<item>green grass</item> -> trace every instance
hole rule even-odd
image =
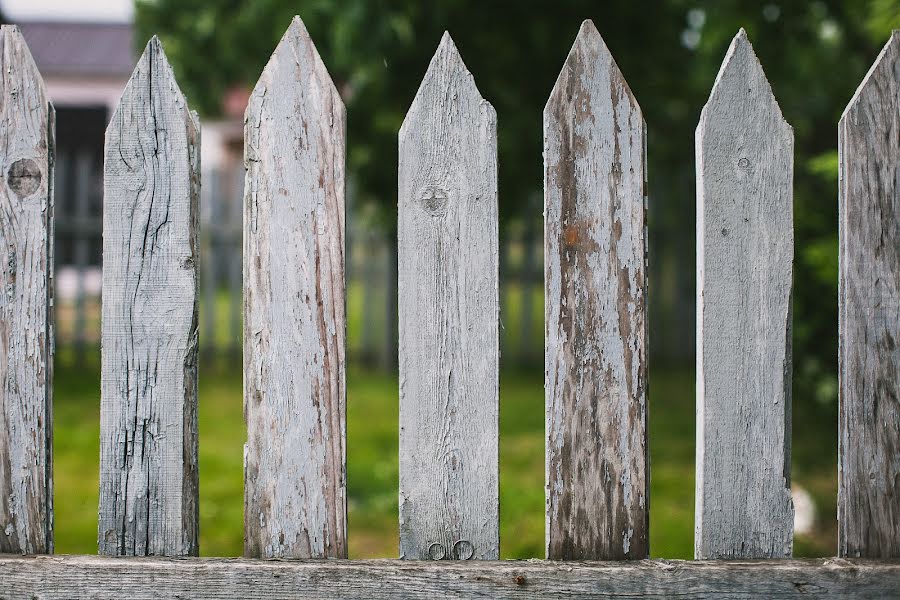
[[[348,502],[350,557],[392,557],[397,555],[398,441],[398,390],[395,376],[371,371],[351,370],[348,374]],[[650,384],[651,514],[651,551],[654,556],[673,558],[692,557],[694,463],[694,383],[691,371],[654,369]],[[501,475],[501,555],[506,558],[543,557],[544,406],[541,369],[523,372],[503,372],[501,379],[500,461]],[[96,368],[57,368],[55,400],[55,466],[56,547],[59,553],[96,553],[99,434],[99,375]],[[242,548],[242,446],[244,439],[241,402],[240,368],[200,370],[200,478],[201,554],[211,556],[237,556]],[[819,507],[818,528],[812,536],[798,537],[796,555],[833,555],[836,477],[830,436],[820,435],[827,423],[811,426],[801,419],[802,427],[794,426],[795,477],[813,496]]]

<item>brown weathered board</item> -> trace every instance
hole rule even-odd
[[[445,33],[399,132],[398,250],[399,254],[400,495],[400,557],[410,559],[497,559],[499,551],[498,429],[499,363],[498,310],[498,232],[496,112],[481,96],[449,35]]]
[[[900,32],[894,32],[843,114],[839,127],[840,173],[839,230],[839,374],[840,382],[838,531],[840,556],[878,558],[900,558]]]
[[[639,106],[593,22],[584,21],[544,111],[545,211],[546,410],[547,452],[546,511],[547,557],[553,559],[624,559],[648,557],[647,349],[645,181],[645,125]]]
[[[199,198],[199,125],[179,89],[160,42],[155,36],[146,46],[106,131],[104,175],[100,496],[98,543],[101,555],[194,555],[198,554],[197,373],[198,322],[197,285]]]
[[[76,596],[95,599],[153,599],[186,598],[274,600],[284,598],[318,600],[325,598],[432,600],[436,598],[532,599],[712,598],[719,600],[754,598],[893,598],[900,587],[900,563],[837,559],[726,562],[722,561],[690,561],[566,562],[532,561],[433,562],[386,560],[353,561],[331,560],[282,560],[119,558],[88,556],[50,556],[34,557],[0,556],[0,598],[68,599]]]
[[[0,186],[0,369],[0,553],[50,553],[53,549],[52,442],[52,331],[54,110],[49,100],[40,75],[18,27],[3,25],[0,29],[0,64],[1,69],[0,92],[0,166],[3,170]]]
[[[695,552],[696,558],[765,558],[790,557],[793,543],[793,507],[790,488],[791,392],[791,305],[793,258],[793,131],[785,121],[760,64],[743,30],[733,39],[696,130],[697,174],[697,425]]]
[[[251,96],[245,119],[244,290],[244,406],[248,435],[245,450],[245,555],[255,557],[346,557],[345,390],[344,192],[345,144],[345,109],[340,97],[301,19],[294,18],[265,68]]]

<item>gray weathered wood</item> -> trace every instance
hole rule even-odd
[[[656,598],[795,598],[826,597],[880,598],[895,597],[900,585],[900,563],[839,559],[721,562],[647,560],[623,562],[486,561],[477,563],[376,560],[371,561],[126,558],[83,556],[0,557],[0,598],[68,599],[74,596],[96,599],[241,598],[256,600],[287,598],[317,600],[322,598],[385,599],[483,598],[487,599]]]
[[[839,422],[839,555],[844,556],[878,558],[900,558],[900,32],[894,32],[843,114],[839,127],[840,169],[839,336],[840,417]]]
[[[793,536],[793,508],[790,490],[791,344],[791,308],[793,249],[792,188],[793,158],[793,130],[784,120],[763,71],[743,29],[732,41],[696,131],[697,175],[697,429],[695,551],[696,558],[770,558],[791,556]]]
[[[498,398],[499,394],[498,281],[498,236],[496,114],[492,106],[481,97],[449,34],[445,33],[399,132],[398,258],[400,393],[400,557],[408,559],[490,559],[498,557]]]
[[[104,182],[100,503],[98,542],[101,555],[196,555],[198,551],[197,387],[198,306],[197,287],[199,192],[199,125],[179,89],[160,42],[155,36],[146,46],[106,131]]]
[[[0,185],[0,280],[3,284],[0,300],[0,552],[49,553],[53,548],[52,468],[52,327],[54,110],[49,100],[39,73],[18,27],[3,25],[0,29],[0,68],[0,164],[4,185]]]
[[[248,431],[245,453],[245,555],[257,557],[346,557],[345,392],[345,294],[344,290],[345,166],[345,108],[301,19],[295,17],[265,68],[251,96],[245,119],[244,285],[244,408]]]
[[[648,557],[648,474],[646,393],[647,382],[645,175],[645,127],[641,110],[593,22],[584,21],[544,111],[545,210],[546,416],[546,509],[547,557],[554,559],[620,559]]]

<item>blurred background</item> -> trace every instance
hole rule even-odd
[[[242,544],[241,287],[242,115],[252,86],[294,14],[302,16],[348,108],[347,280],[348,284],[348,491],[350,557],[397,556],[397,512],[396,219],[397,131],[444,29],[449,29],[481,92],[498,112],[501,270],[501,557],[543,557],[544,464],[542,234],[542,109],[583,19],[593,18],[640,103],[647,122],[649,159],[651,555],[690,559],[693,545],[695,260],[694,129],[729,42],[740,26],[746,28],[785,116],[795,131],[794,439],[793,462],[797,555],[827,556],[836,554],[837,276],[837,123],[843,109],[900,18],[900,0],[739,1],[711,0],[504,2],[394,0],[0,0],[2,22],[20,24],[57,110],[55,458],[56,546],[60,553],[96,553],[98,454],[103,131],[143,46],[151,34],[159,34],[186,97],[202,119],[202,197],[200,429],[201,554],[239,556]]]

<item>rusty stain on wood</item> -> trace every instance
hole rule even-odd
[[[594,24],[585,20],[544,110],[545,202],[546,417],[546,511],[547,557],[553,559],[631,559],[648,557],[647,346],[646,308],[645,127],[640,108]]]

